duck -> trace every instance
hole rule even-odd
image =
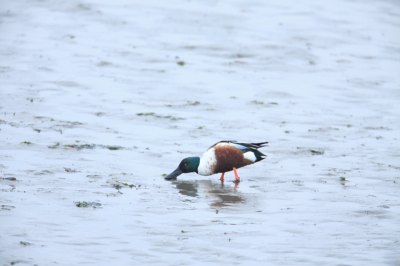
[[[221,173],[220,181],[223,182],[225,173],[233,170],[236,182],[240,182],[240,178],[237,172],[237,169],[260,161],[268,157],[257,149],[261,148],[268,144],[268,142],[253,143],[249,143],[233,141],[228,141],[224,140],[216,143],[207,149],[201,157],[189,157],[182,160],[177,168],[171,173],[164,178],[167,180],[173,180],[183,173],[190,173],[194,172],[200,175],[205,176]]]

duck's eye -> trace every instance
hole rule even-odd
[[[184,163],[184,166],[187,166],[188,164],[189,163]]]

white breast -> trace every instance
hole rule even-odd
[[[214,170],[216,166],[217,160],[216,162],[215,152],[214,148],[210,148],[212,149],[207,150],[200,159],[200,163],[198,167],[198,174],[201,175],[206,176],[214,174]]]

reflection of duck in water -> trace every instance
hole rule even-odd
[[[232,171],[233,169],[236,180],[239,183],[240,179],[237,173],[236,169],[263,160],[267,156],[257,150],[267,144],[269,142],[253,143],[244,143],[233,141],[221,141],[212,146],[204,153],[202,157],[189,157],[182,160],[177,169],[164,178],[168,180],[173,179],[183,173],[197,172],[200,175],[206,176],[218,173],[222,173],[220,180],[223,181],[225,172]]]
[[[210,180],[194,180],[186,181],[178,180],[173,182],[173,183],[182,195],[193,198],[201,197],[206,199],[206,200],[211,207],[222,207],[245,202],[245,199],[241,193],[237,194],[236,192],[236,188],[239,183],[235,183],[235,187],[233,190],[229,187],[225,188],[223,183],[219,184],[215,183]],[[191,201],[190,198],[186,198],[182,201]],[[213,196],[210,203],[209,195]]]

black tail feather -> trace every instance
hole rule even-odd
[[[258,149],[262,147],[263,147],[268,144],[268,142],[252,143],[244,143],[236,142],[237,144],[253,149]]]
[[[235,143],[248,148],[256,150],[262,147],[263,147],[268,144],[268,142],[252,143],[248,143],[233,141],[224,140],[219,142],[218,142],[211,146],[210,148],[211,148],[220,143]]]

